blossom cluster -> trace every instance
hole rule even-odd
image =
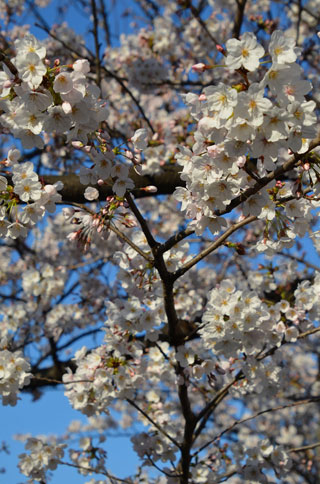
[[[313,285],[308,281],[301,282],[294,293],[294,305],[290,305],[288,299],[283,299],[271,305],[264,302],[256,291],[244,290],[237,290],[234,283],[227,279],[209,293],[208,303],[202,318],[203,325],[199,330],[206,348],[213,350],[215,354],[225,358],[241,358],[241,355],[245,355],[241,367],[247,382],[235,387],[235,391],[245,392],[254,391],[265,395],[273,395],[279,390],[281,381],[284,377],[283,370],[267,359],[257,359],[256,355],[268,347],[280,348],[284,342],[292,343],[296,341],[300,333],[312,327],[310,320],[319,318],[319,303],[316,295],[319,287],[320,279],[317,274]]]
[[[66,142],[87,154],[91,163],[90,167],[82,166],[79,174],[81,183],[88,185],[104,184],[108,179],[116,196],[123,197],[126,191],[134,186],[129,176],[129,164],[116,162],[115,156],[107,143],[108,137],[100,133],[100,123],[107,118],[106,103],[99,99],[100,89],[86,78],[90,70],[89,61],[80,59],[69,66],[60,66],[58,60],[51,69],[46,58],[46,47],[30,34],[26,34],[23,38],[15,40],[16,57],[10,60],[16,71],[15,76],[4,63],[0,81],[0,89],[1,95],[0,106],[2,110],[1,126],[20,140],[25,149],[36,148],[42,150],[44,146],[44,140],[64,136]],[[48,185],[42,186],[31,162],[18,164],[19,154],[18,150],[10,150],[5,166],[12,166],[14,187],[8,186],[11,202],[16,195],[18,200],[28,204],[13,224],[10,224],[6,216],[7,207],[3,204],[1,216],[1,235],[14,238],[28,235],[27,225],[33,225],[44,216],[45,210],[52,212],[56,201],[60,201],[61,197],[55,191],[62,189],[62,184],[55,186]],[[4,193],[7,189],[6,179],[1,177],[1,188]],[[91,199],[98,197],[98,191],[94,195],[88,194]],[[96,144],[96,148],[92,148],[92,139]]]
[[[6,349],[0,350],[0,392],[2,399],[2,404],[14,406],[17,402],[17,394],[21,388],[29,383],[31,375],[30,371],[30,365],[20,351],[12,352]]]
[[[240,82],[230,87],[222,83],[205,88],[200,96],[190,93],[185,96],[185,101],[191,109],[191,113],[198,122],[194,136],[195,142],[191,150],[185,147],[180,147],[180,152],[176,157],[178,162],[183,168],[181,177],[186,183],[186,188],[178,187],[175,192],[175,196],[198,234],[202,233],[207,226],[215,235],[226,225],[226,221],[219,215],[227,212],[231,201],[254,185],[269,172],[274,170],[289,157],[288,153],[303,153],[307,151],[309,141],[315,137],[315,102],[306,100],[305,96],[311,89],[311,82],[302,79],[302,68],[296,63],[297,53],[294,41],[278,30],[272,34],[269,46],[270,67],[261,79],[257,70],[265,51],[252,32],[244,34],[240,40],[234,39],[228,41],[225,62],[227,68],[234,69],[240,78]],[[281,193],[274,196],[264,189],[257,188],[256,194],[242,204],[243,215],[254,215],[268,222],[275,218],[275,214],[290,220],[290,225],[284,228],[282,237],[292,238],[296,227],[306,226],[312,205],[306,203],[303,199],[294,201],[296,210],[284,209],[284,214],[279,208]],[[289,183],[282,190],[295,197],[294,189]],[[249,160],[256,160],[254,172],[250,171]]]
[[[74,374],[70,371],[62,376],[66,388],[65,393],[74,408],[89,416],[106,410],[112,400],[117,397],[131,397],[138,382],[141,377],[135,374],[135,367],[141,355],[141,350],[137,344],[129,345],[127,338],[123,344],[128,350],[128,354],[124,354],[120,348],[114,351],[107,345],[103,345],[88,353],[86,346],[77,352],[74,359],[77,366],[76,372]]]
[[[13,133],[16,138],[20,139],[24,148],[29,149],[36,147],[41,149],[45,146],[41,134],[46,133],[50,136],[65,133],[67,141],[77,140],[87,144],[89,133],[94,132],[99,126],[99,122],[106,118],[106,110],[98,99],[101,90],[87,82],[86,76],[90,69],[88,60],[78,60],[73,64],[71,74],[66,70],[67,66],[58,68],[59,62],[52,68],[46,65],[46,47],[30,34],[26,34],[23,38],[15,41],[17,56],[11,60],[17,70],[17,78],[6,70],[8,79],[3,80],[1,88],[2,94],[1,107],[4,112],[1,118],[1,124]]]
[[[64,457],[64,452],[65,444],[50,444],[42,441],[42,440],[34,438],[29,438],[25,445],[25,449],[29,452],[19,455],[19,468],[22,473],[27,476],[38,482],[42,482],[46,480],[46,471],[56,469],[60,460]]]
[[[6,166],[11,167],[12,175],[12,185],[8,183],[7,177],[0,176],[0,233],[1,237],[9,237],[13,239],[20,237],[26,237],[29,228],[36,225],[43,217],[46,211],[52,214],[55,210],[55,204],[61,201],[62,197],[58,192],[63,186],[62,182],[58,182],[54,185],[42,185],[37,174],[34,170],[34,166],[32,162],[19,163],[18,161],[20,154],[19,150],[10,150],[5,161]],[[15,215],[14,221],[9,219],[8,214]],[[19,207],[20,201],[27,204]]]

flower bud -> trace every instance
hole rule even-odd
[[[196,64],[191,67],[193,71],[200,73],[204,72],[207,68],[207,66],[203,63],[199,63],[197,64]]]

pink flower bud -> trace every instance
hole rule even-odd
[[[218,52],[222,53],[225,57],[226,56],[226,52],[224,48],[219,44],[216,44],[216,49],[217,47]]]
[[[153,186],[149,185],[151,186],[143,187],[142,190],[150,193],[156,193],[158,191],[157,187]]]
[[[205,94],[200,94],[198,99],[200,100],[198,101],[205,101],[207,99]]]
[[[125,156],[130,159],[133,159],[133,153],[131,151],[127,150],[125,152]]]
[[[207,67],[204,63],[200,63],[196,64],[191,67],[193,71],[201,73],[205,71]]]
[[[72,241],[76,240],[79,234],[79,231],[75,231],[77,232],[73,232],[67,235],[67,239],[71,241]]]

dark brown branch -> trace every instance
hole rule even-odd
[[[214,44],[215,46],[220,43],[218,43],[218,42],[208,29],[206,24],[204,20],[200,17],[201,12],[193,5],[191,0],[186,1],[186,6],[191,9],[190,10],[194,18],[195,18],[206,34],[211,40]]]
[[[241,424],[252,420],[264,414],[281,410],[307,404],[319,402],[320,401],[320,397],[310,397],[310,398],[287,404],[276,406],[278,407],[273,407],[262,410],[249,417],[242,419],[236,420],[228,427],[222,431],[215,437],[202,446],[198,449],[195,455],[201,452],[210,445],[220,439],[224,434],[233,430],[237,426]]]
[[[175,234],[171,237],[164,243],[163,243],[159,249],[159,252],[164,253],[171,249],[172,247],[182,240],[186,238],[190,235],[194,234],[194,230],[192,229],[185,229]]]
[[[99,87],[101,86],[101,70],[100,65],[101,67],[100,57],[100,53],[99,32],[99,28],[96,4],[95,0],[91,0],[91,7],[93,19],[93,32],[95,48],[95,55],[96,75],[97,77],[96,82]]]
[[[106,9],[104,2],[104,0],[99,0],[100,8],[100,12],[102,19],[103,26],[105,35],[105,41],[107,46],[110,47],[111,43],[110,31],[108,21],[108,17]]]
[[[226,209],[222,211],[218,211],[214,214],[218,216],[229,213],[235,208],[255,194],[262,188],[264,187],[274,180],[278,179],[287,172],[291,170],[296,166],[298,162],[306,159],[311,151],[315,148],[320,145],[320,134],[316,139],[311,142],[307,152],[301,155],[295,154],[288,160],[276,169],[264,177],[262,178],[251,187],[247,189],[241,194],[233,199]]]
[[[173,275],[174,280],[178,279],[195,265],[220,246],[221,246],[228,237],[240,228],[248,224],[257,219],[257,216],[250,216],[239,222],[234,224],[228,229],[211,244],[209,246],[188,262],[174,272]]]
[[[149,245],[152,251],[154,249],[159,245],[154,238],[149,229],[148,225],[146,221],[139,210],[132,197],[130,193],[127,193],[126,196],[125,196],[131,210],[137,219],[140,225]]]
[[[320,442],[316,442],[316,443],[303,446],[290,449],[289,451],[290,453],[297,452],[302,452],[320,447]]]
[[[4,53],[5,52],[0,51],[0,62],[2,62],[7,66],[9,70],[14,76],[18,76],[18,71],[14,65],[10,60]]]
[[[142,198],[155,195],[140,189],[150,185],[156,186],[158,190],[156,195],[163,195],[172,194],[176,187],[185,185],[181,179],[179,173],[180,167],[175,165],[171,166],[166,166],[156,173],[152,175],[140,176],[132,169],[129,176],[135,184],[135,188],[132,192],[136,198]],[[87,203],[87,201],[84,197],[84,193],[86,186],[81,184],[78,175],[72,174],[66,175],[40,175],[40,179],[44,181],[45,184],[53,184],[59,181],[63,181],[64,187],[59,193],[62,195],[63,202]],[[113,183],[110,179],[110,184],[101,186],[95,185],[98,190],[100,195],[99,197],[100,201],[105,201],[107,196],[114,195],[112,188]]]
[[[235,38],[239,38],[240,33],[242,25],[244,18],[244,13],[247,0],[236,0],[237,7],[237,11],[235,19],[234,27],[233,28],[233,32],[232,36]]]
[[[147,254],[143,251],[135,244],[124,234],[116,227],[114,225],[110,225],[109,224],[108,229],[115,233],[120,239],[131,247],[140,255],[147,261],[153,265],[153,261],[152,257]]]

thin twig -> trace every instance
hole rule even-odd
[[[191,0],[189,0],[187,6],[190,10],[193,16],[194,17],[205,32],[206,34],[211,40],[214,44],[215,46],[219,43],[213,35],[212,35],[203,19],[201,18],[200,13],[196,7],[192,4]]]
[[[154,262],[152,257],[147,254],[143,251],[133,242],[116,227],[113,225],[108,225],[108,229],[109,229],[117,235],[120,239],[126,243],[132,248],[146,260],[150,263]]]
[[[292,255],[292,254],[282,252],[278,255],[283,256],[289,258],[303,264],[308,267],[317,271],[320,272],[320,267],[305,260],[304,258]]]
[[[248,224],[257,219],[257,216],[250,216],[239,222],[234,224],[228,229],[220,236],[208,247],[202,251],[196,256],[181,267],[172,274],[174,281],[180,277],[184,274],[195,265],[202,260],[209,254],[215,250],[222,245],[225,240],[232,234],[240,228]]]
[[[132,484],[131,480],[129,481],[125,479],[118,478],[106,471],[101,470],[97,470],[93,468],[88,467],[62,461],[59,461],[59,464],[64,465],[75,468],[85,470],[85,471],[103,475],[107,477],[111,480],[113,480],[126,484]]]
[[[262,178],[252,186],[246,190],[238,196],[233,199],[227,207],[223,210],[219,210],[215,212],[215,216],[220,216],[231,212],[235,208],[247,200],[253,195],[274,180],[278,179],[287,172],[291,170],[301,161],[306,160],[312,150],[320,145],[320,134],[310,143],[308,150],[302,155],[298,154],[294,154],[290,159],[285,162],[280,166]]]
[[[105,7],[104,0],[99,0],[100,6],[100,11],[102,19],[103,26],[105,34],[105,41],[107,46],[109,47],[111,46],[110,31],[108,21],[108,15]]]
[[[95,51],[96,55],[95,58],[96,72],[97,78],[96,82],[99,87],[101,86],[101,73],[100,64],[101,66],[100,57],[100,53],[99,32],[99,28],[96,4],[95,0],[91,0],[91,7],[93,18],[93,32],[95,47]]]
[[[292,453],[293,452],[300,452],[310,450],[316,448],[320,446],[320,442],[316,442],[316,443],[303,446],[290,449],[289,450],[288,452]]]
[[[176,244],[190,235],[194,234],[194,230],[192,229],[188,229],[188,228],[178,232],[172,236],[164,243],[159,247],[159,253],[164,253],[171,249]]]
[[[181,474],[170,474],[159,467],[154,461],[151,456],[147,453],[146,455],[152,466],[153,466],[160,472],[164,475],[171,478],[176,477],[176,478],[181,477]]]
[[[130,399],[126,399],[127,402],[131,405],[139,412],[156,428],[167,438],[178,448],[180,449],[181,447],[179,443],[172,437],[156,422],[142,409],[132,400]]]
[[[307,404],[314,403],[320,401],[320,397],[310,397],[310,398],[296,402],[291,403],[269,408],[264,410],[262,410],[251,416],[239,420],[235,420],[231,425],[222,431],[215,437],[209,441],[199,448],[193,456],[194,457],[200,453],[206,448],[218,440],[220,440],[222,436],[226,433],[231,431],[237,426],[241,424],[252,420],[264,414],[276,411],[294,407]]]

